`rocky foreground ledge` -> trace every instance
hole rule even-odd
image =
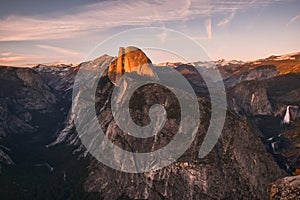
[[[282,199],[287,200],[291,200],[300,199],[300,175],[296,176],[288,177],[286,177],[278,180],[272,185],[270,193],[270,199],[277,200]]]

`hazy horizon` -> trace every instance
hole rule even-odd
[[[54,65],[52,66],[63,65],[67,65],[76,66],[86,61],[84,60],[81,62],[76,63],[68,62],[70,63],[66,62],[62,61],[63,62],[55,61],[57,62],[39,63],[32,63],[24,64],[8,65],[0,63],[0,68],[1,66],[18,67],[33,67],[39,65],[44,65],[49,66]],[[185,63],[196,62],[201,61],[206,62],[203,60],[199,60],[187,62],[183,60],[180,60],[180,58],[172,60],[164,60],[156,62],[153,61],[149,55],[147,51],[145,51],[146,54],[152,62],[154,64],[160,64],[169,62],[172,63],[178,62]],[[300,52],[291,52],[283,54],[278,54],[274,55],[274,54],[268,56],[255,59],[251,60],[241,60],[235,59],[229,60],[225,59],[224,60],[228,61],[237,60],[235,61],[250,62],[255,61],[260,59],[264,59],[269,57],[272,56],[278,56],[282,55],[293,54],[295,53],[300,54]],[[218,61],[223,59],[224,58],[222,58],[214,60],[213,58],[211,61]],[[116,57],[118,55],[108,55]],[[101,57],[102,55],[98,56]],[[96,60],[96,57],[95,58]]]

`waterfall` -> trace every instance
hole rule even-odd
[[[290,106],[287,106],[286,114],[285,115],[283,121],[284,124],[289,124],[290,122],[290,111],[289,110]]]
[[[253,93],[252,92],[251,101],[251,106],[253,103],[255,98],[255,94]]]

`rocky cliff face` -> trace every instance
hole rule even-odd
[[[83,63],[77,67],[65,66],[37,66],[32,69],[23,69],[2,67],[0,75],[0,136],[0,160],[4,165],[0,179],[0,197],[32,198],[43,197],[48,193],[52,198],[111,199],[245,199],[265,199],[269,197],[270,186],[272,182],[294,172],[299,165],[297,158],[299,141],[297,134],[299,116],[299,75],[295,66],[298,58],[283,61],[273,58],[259,63],[246,63],[238,62],[217,64],[225,80],[229,105],[225,124],[221,137],[212,151],[203,159],[198,159],[198,152],[207,130],[211,113],[210,99],[205,83],[193,64],[177,64],[172,66],[188,80],[197,93],[200,116],[200,124],[194,141],[189,149],[174,163],[160,170],[137,174],[124,173],[107,167],[92,157],[81,143],[74,125],[74,115],[70,109],[72,89],[79,87],[73,83],[79,66],[85,66],[88,71],[94,66],[109,67],[99,82],[95,95],[95,108],[99,124],[106,135],[114,144],[128,151],[137,152],[147,152],[156,150],[168,144],[179,129],[180,115],[180,105],[171,90],[157,84],[148,84],[136,90],[131,97],[125,92],[130,88],[130,79],[140,75],[146,79],[156,77],[150,59],[139,49],[132,47],[120,48],[118,57],[103,56],[92,61]],[[125,98],[129,98],[129,108],[130,116],[137,125],[144,126],[150,123],[149,113],[150,107],[154,104],[164,105],[168,117],[162,130],[155,136],[143,139],[137,139],[123,132],[118,126],[112,114],[110,99],[114,88],[124,91],[124,95],[118,97],[121,102]],[[291,122],[290,126],[282,126],[281,122],[288,105],[290,106]],[[84,105],[75,103],[73,108],[85,115]],[[117,82],[127,72],[129,82]],[[277,181],[274,191],[286,190]],[[201,65],[202,73],[210,73],[212,69]],[[282,66],[288,66],[293,63],[292,71],[288,72]],[[86,77],[88,84],[97,77]],[[87,122],[83,126],[91,129],[91,124]],[[285,164],[290,165],[290,172]],[[6,166],[15,163],[14,167]],[[289,143],[287,139],[294,142]]]
[[[133,72],[134,72],[140,75],[148,76],[153,77],[154,73],[152,69],[152,64],[150,59],[146,56],[144,52],[139,49],[135,47],[127,47],[125,48],[121,47],[119,48],[118,57],[109,65],[108,70],[108,76],[113,83],[116,84],[120,78],[124,73]]]
[[[69,111],[71,100],[71,94],[72,88],[67,87],[69,83],[73,84],[73,74],[77,69],[70,67],[40,66],[32,68],[25,68],[5,67],[1,66],[0,69],[0,170],[0,199],[33,199],[48,198],[61,199],[65,195],[71,198],[75,196],[84,199],[91,195],[81,196],[85,193],[80,189],[75,189],[80,183],[80,178],[85,171],[85,162],[77,160],[77,156],[72,155],[72,150],[67,147],[61,146],[54,148],[47,148],[47,145],[57,137],[58,131],[64,127],[63,123]]]
[[[241,198],[258,199],[265,199],[268,195],[268,185],[274,180],[285,175],[285,173],[277,167],[275,163],[251,129],[251,125],[246,121],[230,116],[225,126],[222,137],[212,152],[203,159],[198,159],[197,154],[206,129],[202,126],[197,134],[197,138],[195,142],[187,152],[175,163],[163,169],[147,173],[137,174],[130,174],[117,171],[107,167],[96,161],[93,162],[89,169],[90,173],[84,185],[87,191],[94,192],[102,192],[104,199],[116,199],[122,196],[131,199],[159,199],[163,198],[180,199],[224,199],[228,198],[237,199]],[[105,133],[124,147],[127,147],[116,138],[122,136],[122,131],[114,129],[116,124],[112,121]],[[151,144],[155,146],[161,146],[158,142]],[[134,145],[130,148],[136,149],[139,145]],[[165,137],[168,138],[171,133],[167,132]],[[131,142],[126,136],[124,141]],[[170,127],[174,127],[176,123],[172,123]],[[101,176],[106,173],[109,176]],[[170,131],[177,131],[171,128]],[[117,182],[111,180],[118,180]]]
[[[132,199],[159,199],[163,198],[182,199],[197,199],[206,198],[210,199],[237,198],[267,198],[269,184],[278,178],[284,176],[285,172],[279,168],[265,148],[252,125],[245,117],[241,119],[229,110],[224,130],[221,138],[212,152],[202,160],[197,158],[199,148],[207,129],[210,113],[209,98],[199,96],[199,101],[201,116],[201,122],[195,141],[188,151],[175,163],[161,170],[154,171],[149,173],[131,174],[117,171],[105,166],[94,159],[89,166],[89,174],[83,186],[88,192],[100,192],[105,199],[127,198]],[[98,96],[96,104],[96,109],[99,123],[105,133],[114,144],[129,151],[145,152],[157,149],[167,144],[177,131],[180,120],[179,115],[178,104],[170,91],[164,89],[157,85],[150,85],[140,88],[131,99],[130,110],[131,116],[137,124],[142,125],[149,123],[148,113],[149,107],[155,103],[165,105],[169,117],[165,125],[168,129],[163,129],[157,137],[136,140],[124,133],[119,128],[113,118],[109,99],[114,87],[112,75],[120,75],[125,72],[116,68],[118,59],[111,63],[108,76],[101,79],[96,93]],[[78,146],[75,151],[82,151],[85,156],[89,155],[81,144],[72,121],[73,118],[71,114],[67,126],[54,144],[67,143]],[[244,108],[249,112],[255,111],[259,114],[265,114],[269,112],[266,107],[255,100],[256,108],[249,106]],[[184,74],[196,87],[197,83],[193,80],[199,75],[192,76],[184,70],[184,65],[176,69]],[[74,109],[81,110],[82,106],[78,105]],[[256,89],[252,89],[254,93],[260,93]],[[265,95],[263,100],[268,100],[264,90]],[[242,99],[239,106],[244,106]],[[127,98],[125,93],[121,98]],[[265,101],[269,107],[269,101]],[[119,84],[120,89],[124,86]],[[199,91],[204,87],[200,86]],[[253,94],[249,92],[248,96]]]
[[[31,69],[21,69],[17,68],[1,67],[0,70],[0,112],[1,110],[0,119],[0,140],[6,140],[7,137],[15,137],[28,134],[29,135],[39,131],[40,125],[33,123],[37,120],[37,116],[42,114],[46,115],[57,111],[55,106],[59,100],[50,92],[50,88],[45,84],[39,74]],[[14,159],[10,156],[12,150],[1,142],[4,145],[0,145],[0,164],[4,163],[10,165],[15,163]]]
[[[270,193],[270,199],[279,200],[291,200],[298,199],[300,195],[300,175],[296,176],[283,178],[278,180],[272,185]]]
[[[45,84],[46,83],[54,95],[56,95],[58,99],[59,98],[66,99],[66,100],[70,102],[71,100],[71,96],[73,84],[76,75],[77,69],[78,71],[77,67],[66,65],[49,66],[43,65],[38,65],[32,68],[36,71],[39,75]]]
[[[273,108],[268,96],[266,88],[265,88],[261,82],[253,81],[246,81],[233,87],[228,94],[229,94],[229,99],[228,103],[231,108],[235,111],[240,114],[249,115],[272,115],[273,113]]]
[[[290,149],[294,149],[293,141],[296,139],[297,126],[297,122],[299,119],[299,104],[300,100],[299,96],[300,74],[289,74],[259,81],[246,81],[237,85],[230,89],[229,96],[229,106],[241,115],[245,115],[249,117],[257,131],[260,135],[267,148],[270,152],[274,154],[275,158],[281,167],[285,169],[291,173],[299,166],[299,162],[298,158],[299,152],[294,150],[290,151]],[[284,124],[283,120],[286,113],[287,107],[289,107],[289,112],[291,120],[289,124]],[[292,155],[291,152],[295,152]]]
[[[290,56],[275,56],[249,64],[253,66],[252,72],[260,68],[259,64],[272,64],[274,73],[267,73],[265,76],[266,71],[257,70],[258,76],[250,80],[239,79],[243,82],[239,83],[235,81],[240,78],[236,78],[226,83],[230,83],[236,82],[234,86],[229,89],[229,106],[241,115],[246,115],[251,121],[256,130],[260,136],[266,148],[273,156],[279,166],[291,175],[297,175],[300,165],[299,154],[299,126],[300,108],[299,110],[300,95],[299,84],[300,86],[299,54],[294,54]],[[271,193],[271,199],[294,199],[299,196],[299,183],[296,176],[287,178],[280,179],[274,183]],[[288,123],[284,122],[284,118],[287,112],[290,116],[290,120]],[[243,69],[233,76],[237,77],[249,72],[248,71],[240,73]]]

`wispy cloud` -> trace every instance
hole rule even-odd
[[[159,39],[160,43],[164,43],[167,39],[168,37],[168,33],[167,32],[163,32],[157,36]]]
[[[246,9],[250,7],[254,7],[270,5],[273,1],[272,0],[254,1],[250,4],[248,0],[235,0],[227,1],[219,0],[213,1],[205,0],[201,1],[195,0],[188,0],[158,1],[152,2],[143,0],[139,1],[123,0],[116,0],[114,1],[103,1],[90,5],[79,7],[73,11],[69,11],[68,14],[61,13],[54,16],[43,17],[31,16],[10,16],[0,20],[0,41],[34,40],[72,38],[81,36],[88,34],[92,31],[102,31],[108,28],[127,26],[148,26],[161,24],[165,24],[166,22],[185,21],[199,17],[206,18],[210,10],[212,16],[219,13],[226,14],[231,14],[233,19],[234,15],[231,10],[239,10]],[[219,24],[221,25],[229,23],[230,17]],[[209,20],[211,25],[211,20]]]
[[[286,25],[287,26],[288,26],[296,21],[300,19],[300,14],[296,16],[291,19]]]
[[[0,52],[0,65],[8,65],[6,64],[17,66],[23,66],[28,65],[24,63],[26,63],[34,61],[41,61],[50,60],[49,64],[50,63],[56,63],[55,60],[56,57],[54,56],[37,55],[31,54],[21,54],[10,52]],[[64,61],[64,63],[66,63],[65,60],[60,60],[58,61]],[[35,64],[30,64],[29,66],[33,66]],[[59,62],[61,63],[63,62]],[[36,64],[38,63],[34,63]]]
[[[0,52],[0,57],[6,57],[12,55],[12,52]]]
[[[190,12],[185,2],[177,0],[173,1],[159,1],[156,4],[144,1],[140,1],[136,2],[128,0],[118,0],[116,1],[106,1],[97,3],[79,8],[73,11],[74,14],[65,15],[63,14],[56,17],[48,18],[27,17],[21,16],[11,16],[1,21],[0,22],[0,41],[30,40],[51,39],[56,39],[76,37],[88,32],[96,30],[101,30],[108,28],[123,26],[145,26],[169,21],[185,19],[195,14],[201,14],[201,10],[194,13]]]
[[[26,58],[26,56],[18,55],[16,55],[11,52],[0,52],[0,65],[1,63],[3,64],[16,62],[25,60]]]
[[[69,55],[78,55],[79,53],[75,51],[69,49],[58,47],[48,45],[44,45],[40,44],[35,46],[37,46],[37,47],[48,50],[64,54]]]
[[[211,18],[209,15],[209,17],[205,22],[205,26],[207,34],[208,41],[209,40],[211,40],[212,36],[212,25]]]
[[[0,63],[11,63],[19,61],[23,61],[27,59],[27,57],[21,56],[9,56],[7,57],[0,57]]]
[[[26,66],[30,67],[34,66],[38,64],[48,65],[52,65],[67,64],[65,63],[69,64],[68,61],[61,59],[63,60],[53,60],[49,62],[34,63],[29,64],[25,64],[22,66]]]
[[[217,25],[220,27],[225,27],[226,26],[234,19],[236,12],[234,9],[231,14],[227,17],[220,21]]]

